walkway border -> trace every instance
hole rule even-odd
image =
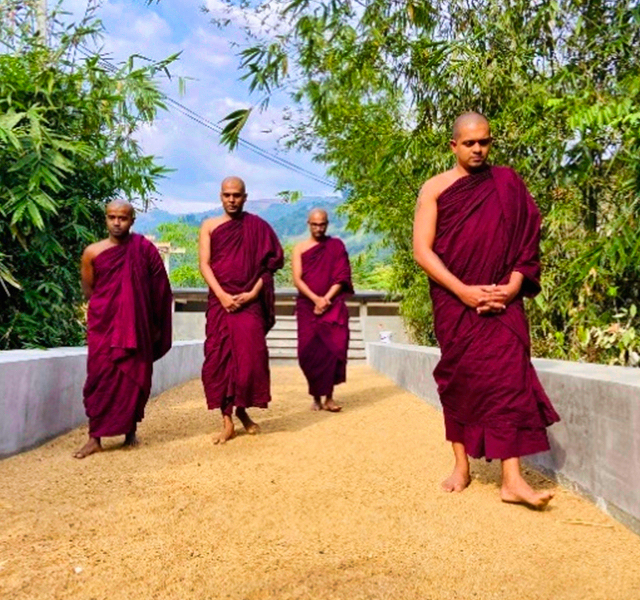
[[[0,352],[0,458],[12,455],[38,445],[79,425],[86,420],[82,398],[82,389],[86,375],[87,347],[69,347],[44,350],[16,350]],[[199,376],[203,360],[203,341],[182,341],[175,342],[169,353],[154,365],[152,397],[170,388]]]
[[[541,359],[533,359],[540,379],[562,420],[548,429],[551,451],[527,458],[527,462],[565,486],[594,502],[598,507],[640,535],[640,369]],[[367,358],[369,365],[399,385],[435,407],[441,409],[432,373],[441,355],[437,348],[397,344],[367,343]]]

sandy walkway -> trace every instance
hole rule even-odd
[[[339,391],[346,410],[342,414],[310,413],[303,379],[296,368],[274,368],[274,409],[253,415],[263,424],[263,436],[242,435],[223,447],[213,447],[210,434],[215,418],[206,411],[199,381],[169,391],[152,402],[140,431],[144,444],[132,452],[114,449],[80,462],[69,457],[86,435],[84,427],[30,452],[0,462],[0,598],[115,600],[299,599],[542,600],[640,599],[640,539],[584,501],[562,490],[547,513],[499,503],[496,485],[497,464],[475,463],[476,479],[463,495],[447,495],[437,487],[450,465],[439,413],[363,366],[350,369],[350,382]],[[549,485],[536,476],[530,477],[538,485]]]

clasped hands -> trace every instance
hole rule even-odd
[[[245,292],[233,295],[225,292],[219,299],[220,303],[227,312],[231,313],[235,312],[245,305],[253,301],[257,296],[257,294],[250,292]]]
[[[315,305],[313,311],[315,315],[321,315],[331,306],[331,301],[324,297],[320,296],[316,296],[313,300]]]
[[[504,312],[507,306],[518,294],[520,286],[512,283],[501,285],[465,285],[459,295],[460,300],[466,305],[475,309],[477,314],[498,314]]]

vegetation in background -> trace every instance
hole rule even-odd
[[[276,287],[293,287],[291,268],[291,255],[294,244],[308,235],[306,216],[311,206],[321,206],[328,210],[330,215],[330,227],[329,234],[338,236],[344,241],[350,253],[354,284],[357,289],[368,289],[389,290],[391,283],[391,267],[387,265],[385,252],[380,253],[373,243],[372,236],[351,233],[344,230],[344,220],[332,214],[336,204],[306,198],[296,207],[277,205],[260,212],[261,216],[268,218],[280,239],[285,253],[285,267],[276,273]],[[170,242],[173,248],[185,248],[185,254],[172,254],[170,258],[170,281],[175,288],[198,287],[206,287],[199,272],[198,263],[198,241],[199,225],[194,225],[196,215],[185,215],[177,222],[159,224],[153,231],[160,242]]]
[[[47,43],[37,30],[35,2],[5,2],[0,6],[0,208],[0,349],[78,345],[84,342],[83,303],[79,282],[79,259],[84,246],[105,236],[104,203],[116,197],[126,197],[144,208],[153,197],[158,179],[167,172],[153,157],[143,154],[134,136],[142,124],[151,122],[162,103],[155,78],[175,57],[159,63],[138,65],[133,57],[113,70],[106,68],[101,54],[84,48],[98,37],[102,27],[89,13],[79,25],[65,26],[50,17],[52,32]]]
[[[490,119],[496,140],[492,155],[495,163],[511,165],[522,174],[543,212],[543,293],[529,305],[534,352],[548,357],[637,365],[640,341],[640,57],[640,5],[632,0],[295,0],[274,3],[225,0],[236,15],[239,7],[247,14],[247,46],[240,52],[241,68],[250,90],[260,94],[258,105],[264,107],[274,90],[286,90],[297,108],[287,145],[313,151],[348,198],[343,208],[352,228],[363,227],[382,236],[393,250],[393,288],[404,295],[403,312],[416,342],[434,343],[426,278],[414,263],[411,249],[413,206],[422,181],[454,164],[448,148],[451,123],[460,112],[477,109]],[[251,111],[238,111],[228,119],[224,141],[232,147]],[[256,15],[264,24],[262,33],[255,32]]]

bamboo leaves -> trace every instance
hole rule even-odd
[[[143,154],[135,137],[141,122],[150,122],[163,106],[155,74],[167,74],[175,55],[156,63],[137,56],[120,65],[110,65],[100,53],[87,51],[86,46],[101,30],[90,10],[83,22],[54,31],[49,46],[44,46],[39,35],[32,29],[33,2],[11,2],[12,19],[0,19],[0,38],[6,51],[0,56],[0,284],[0,348],[67,345],[83,343],[82,306],[77,267],[82,248],[104,234],[103,202],[122,195],[144,206],[153,199],[157,181],[168,171],[153,158]]]
[[[241,69],[252,90],[267,94],[275,88],[289,90],[292,100],[308,112],[293,127],[287,144],[313,150],[349,198],[343,208],[353,226],[380,232],[395,251],[392,262],[397,289],[404,294],[403,315],[419,341],[432,342],[425,281],[413,263],[408,242],[416,191],[425,179],[452,166],[448,149],[449,127],[459,112],[480,110],[491,120],[495,138],[493,161],[513,166],[524,176],[545,216],[543,247],[545,265],[544,294],[531,306],[534,349],[546,356],[631,363],[631,357],[639,354],[640,323],[635,306],[640,305],[640,79],[640,9],[636,1],[580,2],[573,0],[510,1],[488,0],[366,0],[351,2],[289,0],[281,4],[256,3],[256,10],[276,12],[284,34],[251,41],[251,47],[242,53]],[[250,115],[246,111],[229,122],[235,136]]]

